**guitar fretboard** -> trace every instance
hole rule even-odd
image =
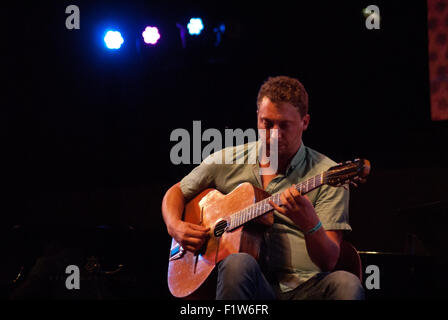
[[[281,193],[277,193],[277,194],[262,200],[252,205],[229,216],[229,223],[227,231],[230,231],[237,228],[245,223],[273,210],[273,207],[268,203],[271,201],[277,205],[281,205],[280,197]],[[325,183],[326,177],[326,173],[322,171],[322,173],[311,178],[303,182],[296,185],[296,189],[303,195],[319,187]]]

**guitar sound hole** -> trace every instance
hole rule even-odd
[[[217,222],[215,226],[214,233],[215,237],[219,237],[225,232],[228,225],[227,221],[225,220],[221,220]]]

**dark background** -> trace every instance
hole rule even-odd
[[[20,265],[28,273],[37,258],[68,247],[79,249],[76,262],[91,254],[99,257],[104,271],[124,263],[127,275],[120,285],[128,291],[126,297],[170,298],[166,283],[167,258],[170,241],[161,217],[161,200],[166,190],[191,170],[195,165],[173,165],[170,160],[170,133],[177,128],[185,128],[192,134],[193,120],[202,121],[202,129],[256,128],[256,98],[259,87],[268,76],[287,75],[299,78],[309,92],[311,123],[303,142],[338,162],[364,156],[372,162],[372,172],[367,183],[351,193],[351,223],[354,231],[347,237],[360,251],[376,251],[400,254],[433,255],[434,249],[415,228],[424,224],[424,234],[445,229],[446,215],[436,218],[426,204],[447,200],[448,174],[447,122],[431,122],[429,103],[426,2],[421,1],[376,1],[381,13],[381,30],[367,30],[362,10],[371,2],[335,1],[325,3],[308,1],[255,3],[219,2],[189,3],[130,1],[65,1],[9,5],[1,9],[2,40],[1,57],[2,90],[0,114],[1,178],[2,249],[4,254],[1,279],[6,292]],[[200,38],[188,38],[187,49],[182,48],[176,22],[186,24],[192,16],[201,16],[206,26]],[[120,29],[126,40],[120,51],[106,50],[101,35],[109,25]],[[159,27],[162,37],[156,47],[145,46],[139,38],[144,26],[153,24]],[[65,8],[71,4],[79,5],[81,13],[81,30],[67,30]],[[227,25],[221,45],[215,48],[212,28],[221,23]],[[406,210],[423,204],[423,209]]]

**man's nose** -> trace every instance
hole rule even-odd
[[[285,130],[277,126],[272,129],[271,130],[271,138],[276,139],[283,139],[285,136]]]
[[[279,129],[274,127],[274,128],[271,129],[269,133],[271,139],[278,139],[279,137],[280,130]]]

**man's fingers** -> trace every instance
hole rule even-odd
[[[291,208],[292,208],[290,203],[289,202],[286,198],[284,194],[282,193],[280,196],[280,198],[282,205],[286,208],[284,209],[291,210]]]
[[[296,203],[300,206],[303,206],[307,204],[307,202],[310,202],[309,199],[307,195],[300,195],[300,196],[295,198]]]
[[[190,236],[198,238],[204,238],[208,236],[209,234],[207,233],[211,230],[209,229],[211,228],[198,225],[191,223],[186,222],[186,226],[184,229],[184,236]]]
[[[187,238],[183,240],[181,244],[184,249],[191,251],[196,251],[200,249],[204,243],[206,241],[196,238]]]
[[[210,227],[206,227],[199,225],[191,223],[189,223],[189,226],[196,230],[200,231],[207,232],[210,230]]]
[[[309,201],[309,199],[307,195],[303,195],[294,187],[293,187],[289,189],[295,201],[296,205],[304,205],[306,201]]]
[[[193,252],[197,250],[192,246],[190,245],[182,245],[182,246],[185,250]]]
[[[206,232],[200,231],[190,228],[185,231],[185,235],[186,237],[201,238],[201,239],[206,238],[209,234]]]
[[[201,248],[194,247],[196,246],[188,245],[182,245],[183,248],[188,251],[195,252],[199,250]]]
[[[289,189],[287,189],[284,194],[284,201],[286,201],[289,205],[288,204],[288,209],[293,210],[297,205],[296,201],[294,197],[291,193],[291,190]]]
[[[208,232],[210,228],[205,227],[186,222],[182,222],[178,227],[177,232],[175,238],[177,242],[181,244],[183,248],[189,251],[195,252],[199,250],[204,244],[209,236]]]
[[[295,185],[294,185],[289,189],[290,191],[290,192],[294,198],[299,198],[301,195],[301,193],[297,190]]]
[[[192,238],[186,238],[185,241],[187,244],[192,245],[196,247],[200,246],[204,243],[204,239],[195,238],[191,237]]]
[[[269,203],[274,209],[283,214],[286,213],[286,209],[281,207],[276,204],[271,200],[270,202],[269,200]]]

